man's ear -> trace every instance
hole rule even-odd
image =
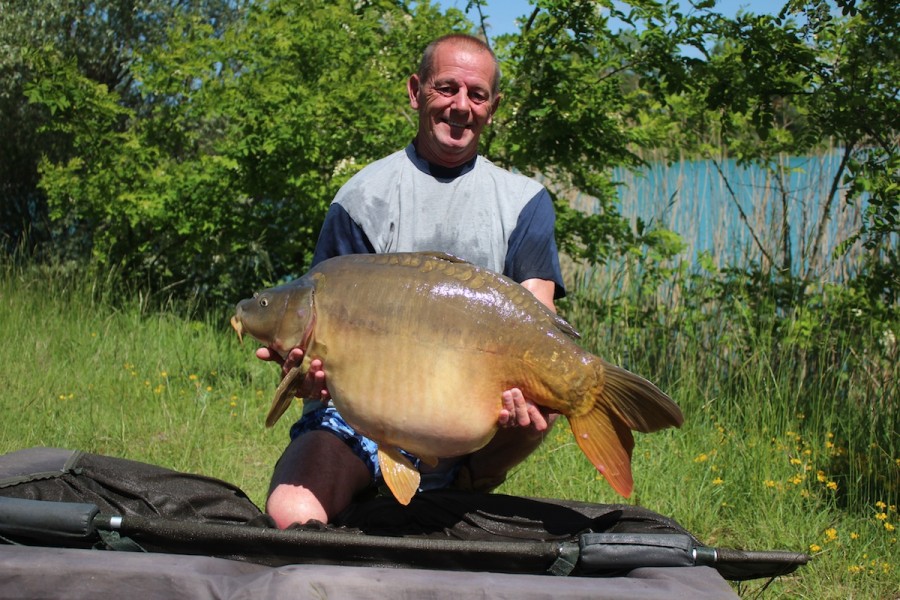
[[[492,123],[493,117],[501,101],[502,95],[498,93],[496,97],[492,100],[490,114],[488,120],[488,124]]]
[[[418,92],[419,94],[421,83],[417,74],[412,74],[407,81],[407,88],[411,107],[415,110],[419,110]]]

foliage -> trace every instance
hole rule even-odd
[[[421,45],[442,31],[461,27],[458,13],[443,15],[426,3],[417,3],[414,15],[391,3],[271,2],[246,6],[244,16],[229,29],[219,32],[209,16],[184,9],[173,16],[163,41],[136,54],[130,69],[141,103],[132,108],[116,102],[118,93],[76,73],[76,66],[53,54],[36,53],[33,64],[41,74],[28,88],[29,98],[53,112],[49,129],[66,137],[75,149],[69,161],[45,161],[41,183],[56,222],[83,231],[98,266],[114,265],[134,280],[145,280],[152,289],[202,297],[207,302],[230,301],[262,282],[297,274],[306,266],[327,205],[341,183],[363,164],[394,150],[411,136],[411,116],[403,109],[405,76],[414,68]]]
[[[771,225],[781,229],[776,243],[768,247],[756,235],[762,275],[795,287],[791,298],[797,298],[827,270],[829,257],[822,252],[826,229],[848,203],[866,203],[868,219],[841,247],[848,252],[858,240],[865,249],[863,279],[871,297],[890,303],[896,302],[898,225],[897,180],[899,106],[897,102],[900,9],[896,3],[879,0],[861,1],[795,0],[787,3],[779,15],[739,14],[731,20],[701,6],[695,13],[676,20],[680,30],[674,35],[688,42],[704,59],[683,58],[681,62],[688,77],[661,78],[657,96],[681,123],[682,146],[720,163],[727,155],[769,169],[782,204]],[[800,197],[787,183],[791,173],[782,156],[814,153],[826,144],[837,145],[842,156],[828,193],[821,198],[814,237],[793,247],[790,213]],[[708,49],[706,39],[717,39],[716,47]]]
[[[42,48],[52,48],[75,66],[82,75],[116,93],[123,106],[135,107],[141,102],[130,71],[134,56],[144,48],[152,47],[161,42],[167,24],[180,7],[169,0],[101,0],[89,3],[70,0],[46,0],[38,3],[21,0],[2,0],[0,4],[0,132],[0,197],[0,230],[7,252],[26,244],[33,252],[41,253],[72,240],[72,236],[49,220],[45,194],[38,189],[39,177],[37,167],[42,156],[54,161],[64,161],[74,153],[67,137],[37,132],[55,117],[39,105],[27,103],[25,88],[42,76],[30,65],[32,53]],[[227,0],[206,0],[195,4],[195,11],[205,14],[222,29],[230,23],[234,3]],[[83,257],[85,244],[76,244]]]
[[[487,137],[486,152],[501,164],[545,179],[551,191],[557,194],[558,234],[563,250],[570,256],[598,264],[645,244],[654,245],[650,230],[632,229],[617,210],[617,183],[611,175],[613,167],[631,168],[643,164],[638,151],[667,144],[671,119],[658,115],[659,106],[638,82],[638,75],[658,71],[660,59],[672,65],[678,49],[674,38],[665,32],[672,7],[651,2],[634,2],[632,6],[608,2],[580,1],[539,1],[524,22],[521,33],[497,39],[497,51],[502,63],[506,90],[495,125]],[[592,200],[586,208],[572,199],[587,196]],[[626,28],[616,30],[617,23],[626,23]]]
[[[0,95],[8,173],[3,176],[9,245],[23,236],[26,221],[33,223],[32,245],[53,235],[53,249],[92,259],[98,268],[113,266],[153,289],[215,301],[304,270],[327,204],[341,183],[364,164],[404,145],[415,127],[402,85],[426,42],[447,31],[473,28],[461,13],[424,2],[344,1],[324,6],[304,0],[180,3],[163,0],[107,0],[86,4],[55,0],[37,5],[12,1],[0,15],[0,43],[10,50],[0,70],[9,91]],[[482,150],[494,162],[541,178],[557,198],[559,246],[570,256],[598,264],[663,239],[646,223],[633,228],[620,216],[612,167],[637,167],[650,150],[707,157],[719,164],[729,156],[767,167],[782,204],[772,219],[780,234],[769,243],[743,218],[756,240],[760,277],[793,290],[783,297],[789,307],[829,266],[822,239],[828,224],[848,202],[866,204],[868,221],[840,247],[845,251],[866,250],[861,280],[871,297],[891,303],[898,278],[896,43],[897,6],[881,0],[792,0],[779,15],[720,15],[712,2],[698,2],[686,11],[674,1],[611,2],[540,0],[523,19],[522,32],[493,40],[504,72],[504,98]],[[817,233],[796,248],[789,214],[798,200],[782,156],[815,151],[825,143],[837,145],[843,158],[817,218]],[[731,200],[739,210],[743,200],[731,189]],[[482,0],[472,1],[473,8],[489,10]]]

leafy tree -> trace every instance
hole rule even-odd
[[[43,127],[25,162],[45,156],[40,183],[58,230],[89,248],[96,265],[119,267],[132,278],[184,294],[200,294],[212,301],[304,270],[326,208],[339,186],[361,166],[404,145],[413,133],[415,121],[405,97],[404,83],[426,42],[448,31],[469,31],[472,26],[461,13],[424,2],[377,0],[321,4],[307,0],[184,3],[160,0],[80,4],[59,0],[43,5],[59,24],[21,45],[7,71],[34,104],[9,104],[34,116],[16,134]],[[825,140],[835,140],[845,155],[819,219],[820,233],[847,194],[851,202],[864,192],[870,217],[856,237],[868,250],[868,290],[889,299],[897,273],[896,132],[896,7],[887,2],[839,0],[847,16],[834,16],[822,0],[794,0],[780,16],[739,15],[729,20],[704,0],[685,13],[675,1],[635,0],[632,5],[584,0],[538,0],[523,21],[522,32],[495,40],[504,75],[504,99],[482,149],[495,162],[542,178],[558,198],[560,244],[569,254],[599,263],[622,251],[668,258],[681,246],[642,222],[633,228],[618,213],[612,166],[638,166],[647,150],[679,150],[720,158],[724,154],[769,167],[777,181],[786,181],[779,156],[815,151]],[[786,278],[786,303],[793,303],[825,262],[816,239],[800,257],[791,245],[790,222],[786,219],[776,248],[759,243],[760,265],[770,279]],[[23,18],[0,21],[6,41],[45,13],[23,7]],[[95,20],[97,35],[80,38],[73,48],[57,42]],[[575,198],[589,199],[586,211],[572,209]],[[23,185],[26,194],[38,179],[35,173]],[[792,281],[798,264],[806,266],[798,282]],[[788,214],[789,193],[783,193],[783,213]],[[483,0],[469,2],[486,11]]]
[[[659,95],[682,123],[683,144],[718,162],[725,155],[768,169],[778,185],[781,201],[780,232],[775,246],[768,246],[756,237],[761,266],[773,280],[781,280],[791,291],[784,297],[788,304],[801,301],[805,290],[820,278],[829,257],[823,255],[823,241],[828,224],[848,201],[868,203],[867,222],[841,247],[846,251],[858,240],[866,247],[864,280],[873,301],[896,302],[896,283],[900,281],[896,248],[898,239],[897,162],[900,107],[897,102],[898,60],[897,30],[900,14],[897,3],[879,0],[861,1],[791,0],[778,15],[741,14],[729,20],[700,2],[694,15],[675,19],[681,26],[676,36],[690,43],[706,60],[682,58],[680,71],[688,77],[660,77]],[[837,146],[841,156],[828,193],[822,200],[812,238],[799,254],[792,246],[789,213],[792,192],[786,182],[790,172],[782,157],[816,153],[832,143]],[[709,38],[719,40],[712,52],[706,47]]]
[[[54,161],[65,160],[72,150],[67,137],[39,131],[55,117],[38,105],[28,103],[24,91],[37,77],[31,65],[33,54],[43,48],[52,48],[71,62],[83,76],[116,92],[120,103],[136,108],[142,99],[133,87],[130,68],[135,53],[160,42],[173,15],[183,9],[182,3],[171,0],[102,0],[91,2],[68,0],[44,0],[38,3],[19,0],[0,0],[0,133],[0,229],[7,250],[25,243],[36,249],[50,240],[54,229],[49,221],[45,194],[37,186],[39,178],[37,166],[42,156]],[[229,23],[237,3],[226,0],[207,0],[194,4],[194,10],[221,28]],[[71,236],[55,236],[53,249],[59,251],[59,244]]]
[[[439,34],[468,27],[458,10],[445,15],[427,3],[349,2],[323,3],[300,0],[248,4],[241,19],[222,32],[205,15],[186,10],[173,15],[163,41],[135,53],[130,70],[140,101],[134,108],[119,100],[121,95],[75,72],[71,64],[52,55],[37,62],[43,75],[28,88],[31,100],[56,109],[52,130],[67,136],[75,150],[71,161],[45,161],[42,181],[55,219],[90,233],[94,260],[159,288],[197,295],[210,302],[244,293],[260,282],[303,272],[327,206],[339,186],[361,166],[407,143],[416,122],[408,108],[404,84],[426,42]]]
[[[642,91],[623,84],[629,76],[648,67],[630,29],[615,34],[611,29],[612,19],[630,19],[656,31],[659,26],[653,19],[660,14],[656,3],[646,3],[626,15],[609,2],[544,0],[536,2],[532,14],[524,16],[522,32],[499,39],[497,51],[503,63],[505,96],[493,128],[488,134],[485,152],[499,163],[542,178],[557,195],[558,230],[561,247],[569,254],[596,263],[654,240],[639,228],[634,232],[618,212],[616,184],[611,175],[613,167],[641,165],[637,150],[660,141],[661,129],[650,119],[638,125]],[[572,199],[589,197],[589,205],[577,207]]]

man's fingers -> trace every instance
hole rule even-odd
[[[548,425],[547,421],[544,415],[536,405],[531,402],[528,406],[528,418],[531,426],[537,431],[543,431],[547,429]]]

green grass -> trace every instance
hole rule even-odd
[[[896,432],[895,398],[880,398],[882,415],[853,415],[848,403],[831,399],[836,390],[823,376],[798,379],[771,343],[758,339],[759,347],[730,352],[738,361],[726,364],[727,347],[705,354],[698,342],[651,328],[611,330],[587,306],[576,301],[568,309],[592,349],[659,382],[685,410],[685,427],[638,437],[634,457],[635,492],[630,501],[672,517],[709,545],[756,550],[781,549],[813,553],[813,563],[773,582],[750,581],[736,589],[746,598],[896,598],[900,585],[897,565],[897,448],[878,431]],[[4,267],[0,271],[0,326],[6,337],[0,351],[0,380],[4,387],[0,453],[37,445],[71,448],[128,458],[224,479],[243,488],[258,505],[262,505],[271,468],[287,440],[288,418],[269,431],[262,426],[278,377],[276,369],[253,358],[253,345],[241,347],[227,325],[228,306],[219,315],[194,319],[186,309],[154,310],[140,294],[118,289],[113,281],[81,279],[77,270]],[[499,492],[604,502],[622,502],[580,454],[565,423],[558,424],[539,451],[513,472]],[[869,431],[857,432],[875,419]]]

